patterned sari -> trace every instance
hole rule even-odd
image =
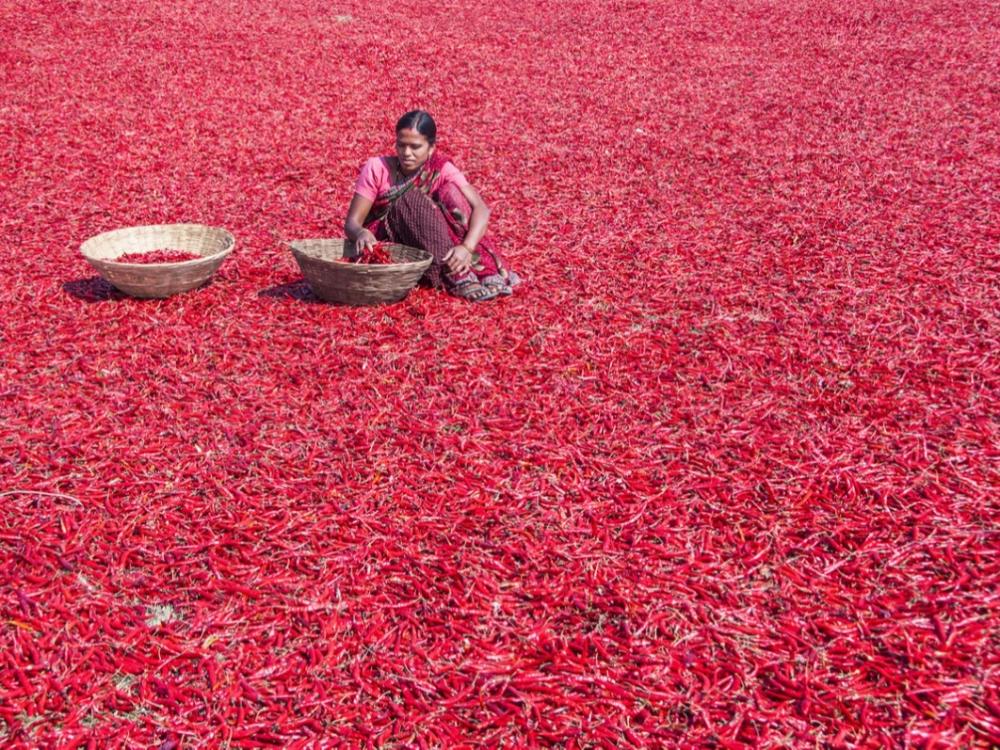
[[[464,274],[456,275],[448,271],[443,259],[451,248],[461,243],[466,235],[471,214],[471,206],[458,187],[441,179],[441,168],[451,160],[435,151],[415,175],[397,184],[385,195],[376,199],[363,225],[378,239],[423,248],[432,254],[433,261],[424,278],[433,286],[450,289],[465,281],[476,281],[493,287],[503,294],[509,294],[520,279],[510,270],[504,258],[498,253],[489,237],[481,238],[473,257],[473,268]]]

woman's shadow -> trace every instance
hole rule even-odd
[[[299,280],[285,283],[273,286],[258,292],[258,297],[285,300],[292,300],[304,302],[321,304],[323,302],[314,293],[304,278]]]

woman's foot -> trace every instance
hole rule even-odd
[[[483,285],[476,280],[468,279],[456,283],[449,291],[453,295],[471,302],[481,302],[490,300],[498,296],[501,293],[494,287]]]
[[[481,278],[480,283],[485,287],[489,289],[494,289],[498,295],[511,295],[513,291],[505,279],[498,274],[494,274]]]

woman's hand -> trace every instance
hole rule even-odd
[[[444,261],[451,273],[458,275],[468,272],[471,268],[473,263],[473,254],[471,250],[463,244],[452,247],[444,257]]]
[[[371,249],[377,242],[377,239],[371,231],[366,229],[361,229],[361,231],[357,233],[355,240],[355,245],[356,249],[359,253],[367,249]]]
[[[344,227],[345,237],[354,240],[356,252],[361,253],[365,248],[370,248],[377,240],[370,230],[365,229],[363,225],[365,219],[372,207],[372,201],[362,195],[355,193],[350,204]]]

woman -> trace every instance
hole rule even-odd
[[[473,302],[479,302],[510,294],[519,280],[485,236],[490,211],[478,193],[448,158],[435,151],[436,125],[427,111],[415,110],[405,114],[396,124],[396,156],[374,157],[368,160],[361,170],[345,224],[345,234],[361,250],[383,240],[422,248],[431,253],[433,261],[425,276],[431,285]]]

